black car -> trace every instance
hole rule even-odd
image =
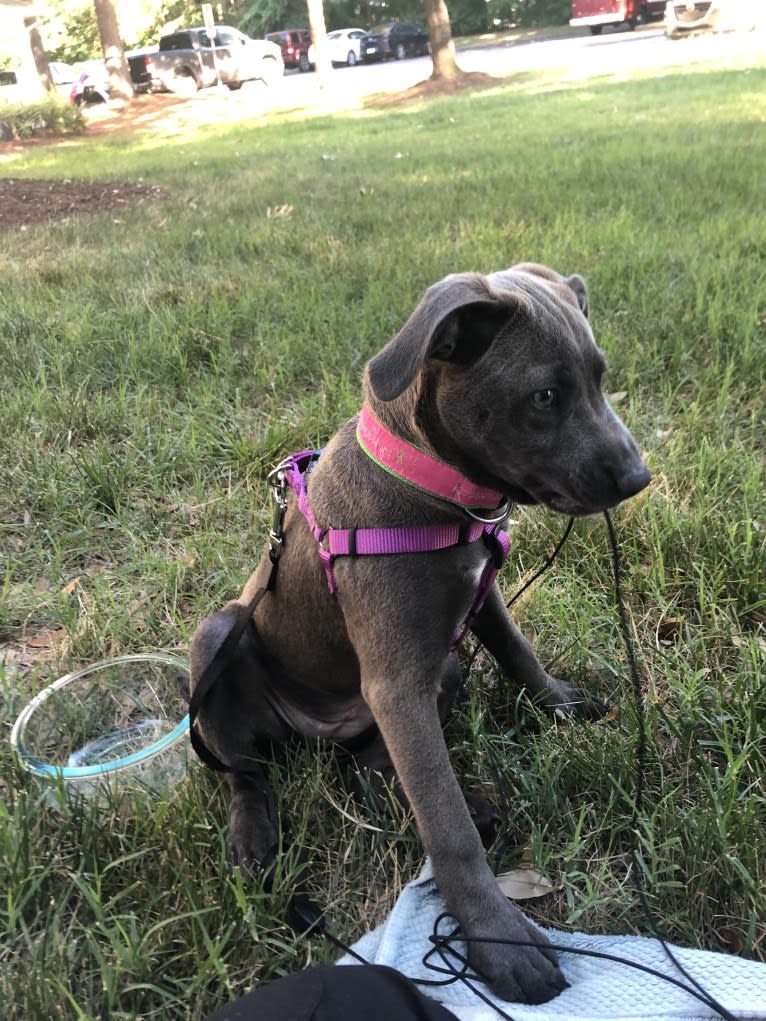
[[[377,25],[361,40],[360,55],[363,60],[381,60],[389,58],[400,60],[406,57],[426,55],[429,51],[429,38],[427,32],[409,23],[401,22],[394,22]]]

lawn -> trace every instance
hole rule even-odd
[[[430,101],[323,116],[276,113],[181,133],[120,134],[38,145],[0,162],[2,176],[132,181],[162,188],[166,195],[117,212],[79,216],[3,235],[0,253],[0,587],[0,931],[0,996],[7,1021],[195,1019],[265,979],[335,957],[333,947],[293,935],[283,914],[305,848],[316,895],[341,937],[351,941],[382,919],[401,885],[421,867],[419,842],[405,813],[373,814],[349,802],[329,752],[303,749],[272,769],[295,844],[285,850],[273,894],[225,861],[226,798],[219,779],[200,766],[165,798],[128,797],[104,811],[84,803],[58,814],[16,767],[6,738],[27,699],[61,672],[112,654],[163,649],[185,653],[197,620],[237,593],[264,546],[270,514],[265,475],[285,452],[321,445],[359,406],[363,363],[399,328],[429,283],[455,270],[487,271],[532,259],[588,278],[593,328],[611,363],[606,386],[654,473],[650,489],[615,512],[628,616],[639,660],[648,733],[645,793],[636,837],[652,914],[676,942],[766,959],[766,859],[764,855],[766,724],[763,482],[766,330],[766,74],[762,66],[731,65],[560,88],[528,79]],[[478,655],[465,700],[447,726],[453,762],[464,784],[493,791],[504,818],[495,858],[502,869],[529,858],[555,888],[529,910],[546,925],[597,932],[650,932],[630,871],[638,715],[617,617],[605,523],[581,519],[555,565],[516,605],[515,612],[548,668],[589,685],[615,707],[606,722],[566,725],[545,720]],[[552,550],[567,521],[540,509],[518,512],[511,558],[500,579],[508,599]]]

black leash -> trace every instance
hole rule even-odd
[[[614,578],[615,600],[621,631],[629,666],[633,697],[638,719],[636,738],[636,781],[630,827],[632,832],[631,860],[634,885],[646,920],[654,936],[673,965],[697,991],[687,990],[694,996],[717,1012],[725,1021],[735,1021],[734,1016],[712,997],[678,960],[660,929],[648,902],[644,874],[639,860],[638,841],[639,828],[644,816],[644,800],[647,765],[647,736],[646,717],[641,680],[622,590],[619,548],[611,519],[608,511],[604,511],[611,548]]]
[[[230,661],[255,609],[269,590],[268,585],[259,588],[243,607],[233,627],[216,651],[213,657],[203,671],[192,692],[188,708],[190,742],[196,754],[207,767],[217,772],[228,773],[233,772],[233,768],[221,760],[205,743],[196,726],[197,717],[209,693],[220,678]],[[239,773],[248,771],[238,768]]]
[[[506,608],[510,609],[519,598],[551,567],[567,540],[573,528],[575,519],[570,517],[565,530],[554,549],[545,559],[538,569],[514,594],[506,604]],[[466,677],[470,671],[478,654],[483,648],[480,642],[477,642],[469,657],[466,669]]]

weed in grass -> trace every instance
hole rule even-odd
[[[285,452],[321,444],[359,407],[362,364],[399,328],[427,284],[453,269],[491,270],[530,257],[589,277],[594,329],[612,364],[607,383],[655,473],[651,490],[616,513],[650,735],[640,850],[653,912],[677,942],[719,949],[734,931],[747,954],[766,959],[766,876],[763,871],[765,660],[763,440],[766,256],[761,178],[766,156],[762,67],[730,68],[542,91],[533,83],[401,109],[303,120],[288,116],[153,140],[92,139],[29,150],[19,171],[31,176],[143,178],[168,189],[167,201],[127,211],[119,223],[97,215],[15,233],[0,255],[0,559],[0,723],[6,732],[25,701],[59,672],[110,653],[185,647],[198,619],[237,593],[264,546],[269,512],[265,473]],[[7,741],[0,745],[0,929],[0,994],[8,1020],[196,1018],[260,981],[333,956],[328,947],[296,939],[284,923],[285,904],[306,853],[315,893],[341,935],[353,939],[379,921],[419,864],[420,848],[406,812],[375,812],[347,801],[333,757],[304,747],[273,768],[288,836],[275,894],[225,864],[225,796],[216,779],[197,767],[169,799],[55,813],[15,767]],[[606,722],[566,727],[543,719],[498,678],[491,662],[478,658],[464,704],[449,722],[448,738],[460,777],[496,797],[504,822],[492,859],[505,868],[526,852],[558,889],[533,909],[548,924],[611,932],[648,931],[630,870],[637,719],[612,602],[611,567],[602,522],[579,521],[554,568],[514,608],[547,665],[604,695],[616,710]],[[540,510],[516,511],[512,556],[500,579],[507,598],[555,545],[565,522]]]

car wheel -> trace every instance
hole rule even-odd
[[[400,43],[395,46],[394,51],[394,56],[396,60],[403,60],[406,56],[406,52],[405,48],[403,44]]]
[[[192,74],[181,72],[173,75],[171,83],[171,91],[175,94],[185,98],[191,98],[197,95],[198,89],[198,85],[196,80]]]
[[[348,52],[346,62],[347,66],[351,67],[355,65],[357,61],[356,53],[353,50]]]
[[[310,71],[311,65],[307,54],[301,54],[299,61],[299,69],[302,73]]]
[[[601,34],[603,26],[601,25],[591,25],[590,28],[590,33],[595,36]]]

